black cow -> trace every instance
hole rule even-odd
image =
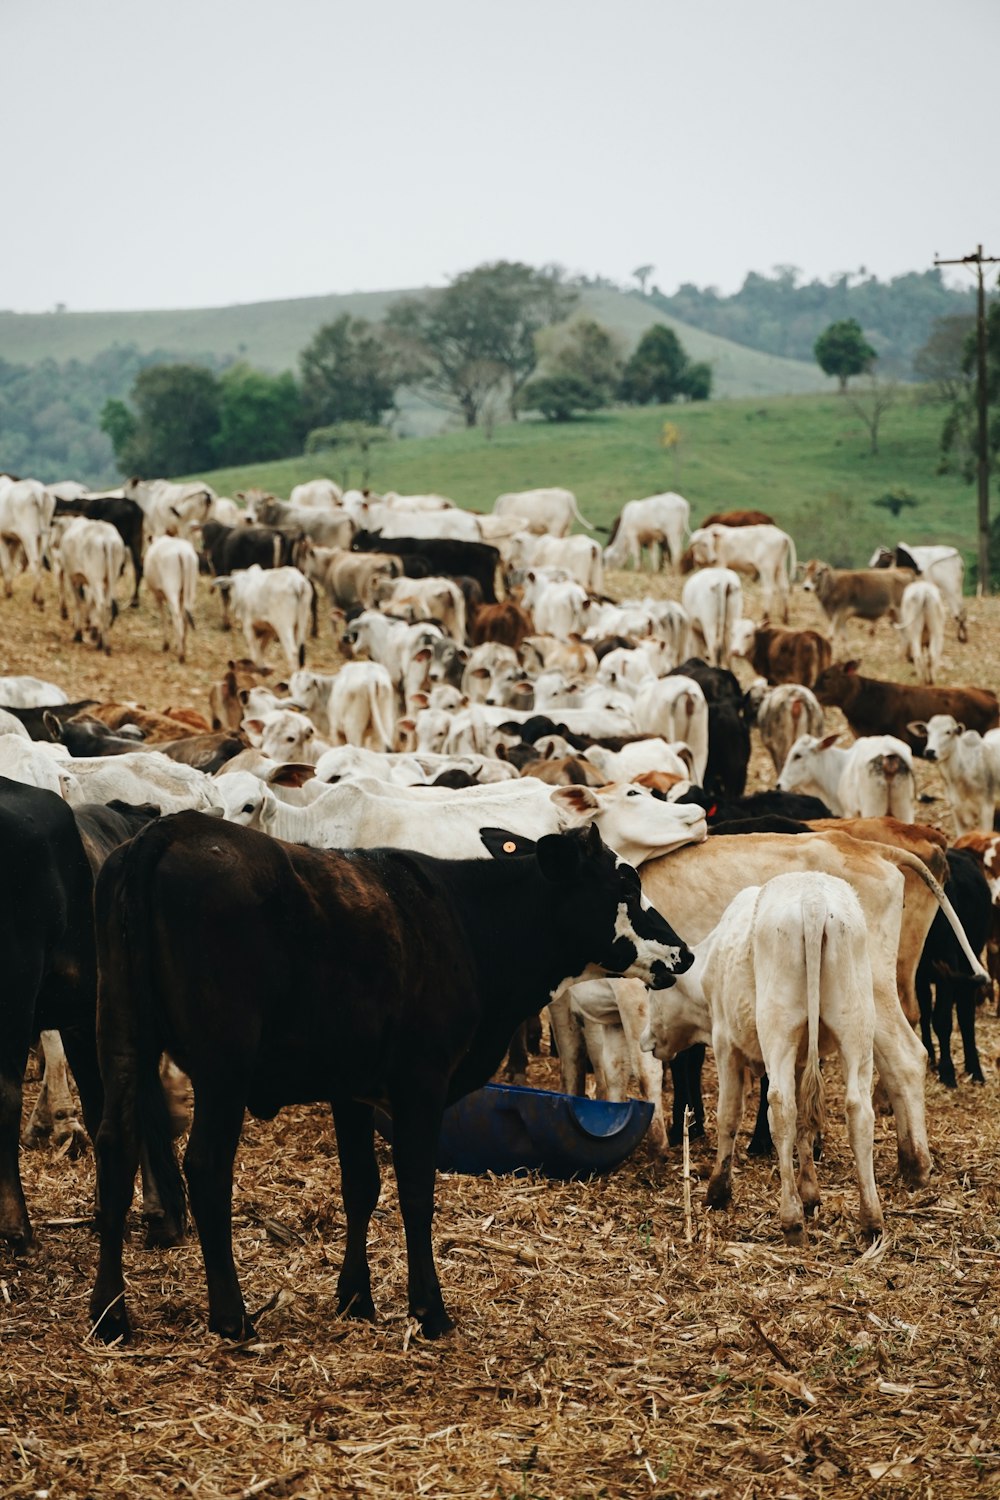
[[[259,525],[247,525],[228,526],[221,523],[207,522],[202,525],[203,549],[216,576],[228,576],[234,569],[245,569],[257,563],[264,570],[292,564],[295,540],[275,528]]]
[[[741,797],[744,793],[751,750],[750,728],[743,692],[735,675],[726,669],[710,666],[698,658],[690,658],[667,675],[682,675],[690,677],[701,687],[708,706],[709,744],[704,784],[706,790],[719,796]]]
[[[702,807],[712,831],[721,823],[735,824],[768,817],[774,817],[805,822],[811,819],[830,819],[833,815],[821,800],[807,794],[782,792],[772,789],[736,798],[714,796],[702,788],[690,787],[677,797],[676,801],[691,803]]]
[[[0,871],[0,927],[5,958],[3,1024],[0,1028],[0,1236],[18,1250],[28,1247],[32,1234],[19,1174],[18,1151],[23,1079],[29,1046],[41,1030],[58,1030],[79,1091],[86,1129],[93,1140],[101,1118],[103,1095],[96,1051],[96,958],[92,909],[95,873],[109,851],[159,813],[155,808],[132,809],[121,805],[73,810],[52,793],[0,777],[0,843],[5,851]]]
[[[88,699],[71,703],[25,708],[17,708],[4,705],[5,711],[18,718],[27,730],[30,738],[36,741],[51,741],[59,737],[53,731],[49,718],[60,724],[67,722],[88,709],[97,705],[98,700]]]
[[[986,997],[987,982],[971,974],[968,963],[942,910],[936,911],[916,973],[916,989],[920,1009],[921,1035],[932,1066],[936,1060],[931,1028],[939,1041],[938,1077],[946,1087],[956,1088],[957,1080],[951,1054],[952,1011],[956,1013],[963,1044],[965,1070],[974,1082],[985,1083],[975,1039],[975,1015],[977,1004]],[[958,916],[975,953],[981,953],[992,930],[993,907],[989,886],[978,860],[967,850],[949,849],[946,856],[950,872],[944,889]]]
[[[410,1310],[430,1338],[450,1329],[430,1246],[436,1151],[444,1107],[487,1081],[500,1063],[516,1025],[541,1009],[559,983],[592,965],[666,988],[694,959],[660,915],[642,904],[638,875],[606,849],[594,829],[544,837],[536,844],[500,830],[482,830],[494,861],[446,861],[397,850],[317,852],[191,812],[161,820],[109,860],[98,883],[96,905],[100,974],[100,1053],[107,1098],[98,1141],[101,1252],[92,1308],[100,1337],[128,1335],[122,1268],[122,1238],[141,1143],[147,1146],[169,1217],[183,1213],[183,1189],[155,1080],[164,1049],[191,1079],[196,1103],[184,1168],[205,1262],[211,1330],[239,1340],[252,1332],[231,1253],[232,1170],[245,1112],[272,1119],[286,1103],[331,1100],[341,1165],[348,1242],[337,1289],[340,1313],[374,1318],[365,1237],[381,1189],[373,1142],[373,1105],[378,1102],[394,1119],[393,1155],[407,1247]]]
[[[143,575],[142,551],[144,514],[141,508],[135,501],[121,497],[102,496],[68,501],[56,500],[56,515],[74,515],[107,522],[117,530],[131,558],[134,572],[134,590],[130,605],[134,608],[138,607],[140,586]]]
[[[405,576],[412,577],[443,576],[456,579],[464,577],[475,579],[481,589],[483,601],[489,604],[497,603],[496,579],[500,561],[499,549],[487,544],[446,538],[385,538],[378,532],[359,531],[353,539],[352,550],[385,552],[398,556],[401,560]]]
[[[48,713],[44,720],[52,742],[64,745],[72,757],[110,756],[135,752],[144,748],[144,736],[139,732],[132,736],[117,733],[102,721],[88,717],[64,721],[59,720],[54,714]]]

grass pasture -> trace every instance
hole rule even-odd
[[[0,1249],[0,1491],[7,1500],[190,1496],[203,1500],[381,1500],[421,1496],[491,1500],[786,1500],[963,1500],[1000,1494],[1000,1183],[1000,1026],[990,1007],[979,1023],[986,1087],[947,1091],[928,1076],[925,1095],[936,1171],[927,1189],[910,1194],[896,1182],[893,1121],[876,1120],[876,1174],[888,1222],[886,1239],[861,1256],[852,1233],[857,1200],[834,1067],[831,1071],[831,1121],[819,1178],[824,1202],[805,1249],[780,1243],[776,1165],[738,1157],[733,1211],[709,1216],[701,1204],[711,1153],[696,1145],[686,1186],[679,1151],[658,1162],[638,1153],[612,1176],[587,1182],[441,1177],[434,1236],[445,1297],[459,1327],[441,1343],[422,1342],[405,1317],[405,1259],[388,1151],[379,1150],[385,1191],[369,1239],[379,1321],[374,1327],[336,1319],[334,1285],[345,1236],[329,1112],[319,1105],[285,1110],[273,1123],[248,1122],[237,1161],[234,1212],[236,1258],[259,1338],[235,1350],[207,1334],[201,1259],[194,1241],[172,1252],[144,1252],[137,1228],[125,1255],[137,1337],[129,1348],[106,1350],[88,1340],[86,1308],[97,1254],[90,1228],[94,1162],[25,1151],[21,1161],[37,1249],[19,1262]],[[35,611],[21,579],[13,601],[0,601],[0,670],[49,676],[77,693],[136,698],[154,709],[184,703],[206,711],[206,690],[237,642],[217,629],[218,607],[203,579],[189,665],[163,655],[149,603],[117,620],[110,659],[72,644],[51,603]],[[969,643],[947,642],[946,680],[1000,685],[1000,602],[972,601]],[[852,648],[872,674],[913,680],[887,625],[872,633],[852,622]],[[927,819],[945,819],[937,769],[920,766]],[[310,663],[333,668],[339,657],[327,627]],[[815,623],[816,602],[796,590],[793,623]],[[532,1082],[555,1086],[555,1061],[532,1060]],[[617,573],[611,592],[641,593],[647,581]],[[759,749],[751,766],[754,786],[772,782]],[[676,597],[677,579],[664,576],[651,589]],[[492,493],[512,482],[498,462]],[[641,414],[654,436],[658,414]]]
[[[472,509],[489,510],[499,492],[555,483],[575,490],[584,517],[606,527],[626,500],[673,488],[690,500],[694,522],[712,511],[748,507],[765,510],[794,536],[801,559],[821,555],[836,566],[864,565],[877,543],[898,538],[951,543],[971,555],[975,545],[975,494],[957,475],[936,475],[942,408],[921,403],[918,393],[910,388],[884,418],[880,454],[872,457],[863,423],[836,394],[719,401],[672,407],[618,410],[562,425],[529,420],[498,427],[490,439],[480,429],[390,442],[373,451],[372,488],[402,492],[437,491]],[[322,473],[357,484],[361,475],[333,454],[200,474],[225,495],[257,486],[286,497],[293,485]],[[907,488],[920,503],[896,520],[870,503],[889,489]],[[665,451],[660,440],[667,421],[681,434],[679,448]]]

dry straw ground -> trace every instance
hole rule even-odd
[[[138,1337],[130,1348],[109,1351],[88,1341],[86,1308],[96,1251],[91,1231],[92,1159],[59,1160],[44,1150],[23,1155],[24,1176],[38,1249],[18,1263],[0,1251],[0,1492],[5,1496],[393,1497],[786,1497],[986,1496],[1000,1494],[1000,1424],[997,1411],[1000,1256],[998,1021],[989,1013],[979,1028],[988,1084],[948,1093],[928,1077],[927,1098],[936,1172],[928,1189],[911,1195],[895,1181],[892,1121],[878,1120],[876,1169],[889,1227],[885,1240],[862,1256],[852,1235],[857,1196],[836,1104],[820,1174],[825,1201],[806,1250],[783,1247],[776,1225],[777,1179],[773,1164],[745,1160],[738,1170],[732,1214],[707,1216],[699,1202],[710,1154],[695,1147],[692,1239],[686,1239],[681,1161],[634,1158],[608,1179],[555,1185],[541,1180],[439,1179],[436,1236],[442,1284],[459,1327],[446,1341],[423,1343],[405,1316],[405,1261],[391,1168],[383,1151],[385,1190],[370,1239],[379,1324],[338,1322],[333,1288],[344,1236],[330,1121],[320,1106],[287,1111],[271,1124],[248,1123],[238,1160],[235,1200],[236,1255],[260,1337],[236,1350],[206,1334],[204,1281],[196,1247],[146,1254],[135,1237],[127,1258]],[[0,670],[50,675],[76,694],[126,694],[154,708],[184,702],[205,709],[205,688],[231,649],[206,594],[189,667],[160,656],[155,626],[145,610],[118,621],[110,660],[72,645],[51,607],[36,615],[21,590],[0,608]],[[947,679],[999,686],[1000,605],[973,604],[969,645],[949,644]],[[888,626],[853,630],[858,652],[874,674],[908,677]],[[533,1081],[555,1084],[553,1061],[536,1061]],[[812,621],[816,605],[799,594],[795,617]],[[936,772],[922,768],[923,790],[940,795]],[[329,635],[316,660],[337,660]],[[636,579],[620,575],[619,591],[637,592]]]

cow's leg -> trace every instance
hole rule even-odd
[[[0,1239],[7,1241],[15,1252],[25,1251],[31,1243],[32,1233],[19,1172],[19,1132],[22,1108],[22,1081],[27,1059],[28,1037],[23,1033],[13,1041],[5,1041],[0,1056]]]
[[[508,1049],[504,1076],[507,1082],[517,1085],[527,1085],[527,1047],[526,1026],[523,1022],[513,1034]]]
[[[2,577],[4,596],[8,598],[12,597],[13,589],[13,562],[7,542],[4,538],[0,538],[0,573]]]
[[[768,1117],[768,1077],[765,1071],[760,1078],[760,1091],[754,1132],[747,1146],[746,1155],[753,1157],[770,1157],[774,1149]]]
[[[916,992],[919,1010],[921,1038],[929,1059],[930,1066],[935,1067],[936,1056],[933,1038],[932,1027],[933,1000],[931,990],[931,984],[925,973],[918,967],[916,979]]]
[[[97,1216],[100,1248],[98,1270],[90,1305],[93,1330],[100,1339],[109,1343],[120,1337],[126,1342],[130,1336],[130,1324],[126,1305],[122,1262],[126,1218],[132,1200],[139,1155],[136,1121],[135,1079],[127,1065],[111,1074],[103,1115],[95,1142],[98,1211]]]
[[[616,981],[615,987],[622,1027],[629,1046],[630,1070],[640,1084],[643,1098],[653,1105],[654,1112],[647,1136],[648,1147],[656,1154],[663,1155],[667,1149],[667,1131],[663,1108],[663,1065],[653,1054],[642,1051],[641,1040],[649,1020],[649,992],[645,985],[636,980]]]
[[[935,996],[932,1019],[934,1032],[937,1038],[939,1050],[938,1077],[944,1086],[951,1089],[957,1088],[957,1081],[951,1051],[951,1042],[953,1011],[952,994],[950,986],[942,977],[935,982]]]
[[[744,1093],[744,1076],[743,1059],[728,1042],[718,1038],[714,1038],[719,1087],[717,1124],[718,1134],[717,1159],[706,1191],[706,1205],[714,1210],[729,1207],[732,1196],[731,1173],[735,1141],[743,1113]]]
[[[40,1047],[44,1060],[44,1073],[41,1088],[35,1108],[22,1134],[24,1145],[37,1145],[48,1133],[53,1133],[53,1144],[74,1158],[86,1149],[86,1135],[78,1116],[70,1085],[66,1054],[59,1031],[43,1030],[40,1035]]]
[[[434,1097],[414,1082],[408,1086],[405,1098],[393,1098],[393,1134],[392,1153],[406,1240],[410,1315],[418,1319],[425,1337],[435,1338],[449,1331],[454,1325],[444,1306],[433,1255],[431,1232],[434,1207],[435,1164],[444,1106],[443,1089],[440,1097]]]
[[[779,1216],[782,1229],[787,1239],[794,1244],[804,1236],[804,1206],[797,1187],[794,1166],[794,1152],[797,1129],[794,1054],[789,1053],[781,1057],[768,1059],[769,1092],[768,1107],[771,1130],[778,1158],[781,1183],[781,1192]]]
[[[373,1111],[372,1106],[349,1101],[332,1104],[341,1170],[342,1188],[347,1224],[346,1250],[337,1288],[339,1314],[353,1318],[375,1320],[375,1309],[371,1293],[370,1270],[367,1255],[367,1233],[372,1213],[378,1201],[380,1190],[380,1175],[375,1155]]]
[[[202,1249],[208,1286],[209,1328],[224,1337],[242,1339],[253,1336],[254,1328],[247,1314],[234,1263],[232,1248],[232,1203],[233,1165],[243,1123],[245,1090],[230,1082],[228,1090],[213,1088],[210,1082],[195,1090],[194,1118],[184,1161],[190,1201]]]
[[[130,604],[130,608],[139,608],[139,592],[143,574],[141,547],[133,541],[127,544],[132,561],[134,576],[134,589]]]
[[[955,1004],[955,1011],[962,1039],[965,1071],[974,1083],[985,1084],[976,1042],[975,1025],[978,991],[974,986],[974,982],[959,981],[956,987]]]
[[[682,1144],[684,1130],[684,1111],[686,1106],[691,1110],[693,1119],[689,1129],[689,1139],[697,1139],[705,1135],[704,1120],[704,1107],[701,1085],[702,1070],[706,1049],[704,1044],[699,1043],[682,1051],[670,1064],[673,1092],[672,1116],[668,1139],[671,1146]]]
[[[924,1079],[926,1072],[926,1053],[904,1017],[893,986],[894,1006],[876,1001],[877,1023],[873,1046],[875,1066],[891,1102],[897,1135],[899,1172],[905,1181],[915,1187],[925,1186],[931,1173],[931,1159],[927,1137],[924,1095]]]
[[[849,1038],[846,1046],[842,1045],[840,1051],[845,1084],[845,1109],[849,1139],[859,1181],[860,1203],[859,1229],[866,1238],[873,1238],[884,1231],[884,1221],[873,1170],[874,1110],[871,1101],[872,1067],[869,1058],[856,1056]]]
[[[586,1055],[581,1029],[571,1012],[568,989],[564,987],[551,998],[548,1006],[550,1026],[557,1046],[563,1092],[582,1096],[586,1091]]]

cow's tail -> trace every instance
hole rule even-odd
[[[182,1233],[186,1222],[184,1185],[173,1148],[174,1128],[160,1076],[160,1061],[163,1049],[156,1021],[156,983],[150,925],[153,908],[152,883],[164,843],[163,830],[154,824],[147,837],[140,836],[115,851],[107,861],[96,884],[95,907],[99,968],[98,1027],[99,1057],[107,1095],[105,1114],[117,1107],[117,1117],[112,1124],[112,1132],[120,1134],[132,1160],[144,1153],[166,1221]]]
[[[272,567],[276,569],[281,566],[281,557],[282,549],[285,539],[281,533],[276,531],[272,539]]]
[[[391,709],[392,691],[390,687],[388,695],[383,694],[383,683],[377,680],[370,682],[368,686],[369,709],[370,719],[386,751],[392,751],[394,743],[394,732]],[[387,727],[383,714],[383,696],[387,696],[390,707],[389,723]]]
[[[797,1106],[799,1131],[813,1134],[822,1133],[825,1119],[825,1092],[819,1054],[822,969],[824,952],[828,939],[827,927],[828,915],[827,907],[820,897],[809,892],[802,903],[802,932],[806,978],[807,1044],[806,1057],[799,1086]]]
[[[589,530],[594,531],[595,526],[582,516],[577,503],[575,495],[572,495],[572,507],[574,516],[577,521]]]
[[[960,920],[944,890],[923,861],[912,852],[889,846],[879,850],[889,854],[898,867],[911,869],[920,877],[933,894],[953,931],[964,956],[970,965],[973,975],[989,983],[989,977],[978,958],[973,952]]]
[[[797,553],[794,539],[788,534],[787,558],[789,569],[789,582],[794,584],[798,569]]]

